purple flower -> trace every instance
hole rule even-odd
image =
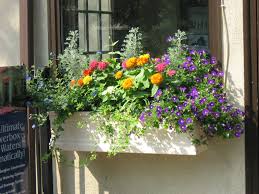
[[[145,114],[143,113],[142,112],[139,118],[139,120],[143,123],[145,120]]]
[[[183,106],[179,105],[178,104],[177,108],[179,111],[183,110]]]
[[[157,117],[160,118],[162,114],[160,113],[162,112],[157,112]]]
[[[187,118],[186,121],[187,124],[189,124],[193,123],[193,120],[191,118]]]
[[[224,72],[222,71],[221,70],[218,74],[219,77],[223,77],[224,76]]]
[[[218,100],[218,102],[222,104],[223,102],[224,104],[225,100],[223,97],[219,97]]]
[[[199,51],[198,52],[200,56],[207,54],[206,53],[206,51],[205,50],[201,50]]]
[[[214,102],[210,102],[209,105],[210,107],[214,107],[215,105],[215,103]]]
[[[192,62],[192,57],[188,56],[187,58],[186,56],[186,60],[190,62],[191,60]]]
[[[215,84],[215,81],[211,79],[209,79],[208,82],[208,84],[212,85]]]
[[[202,59],[201,61],[203,65],[208,65],[209,63],[209,61],[205,59]]]
[[[211,64],[215,65],[213,64],[217,64],[217,60],[216,57],[211,57],[211,58],[210,60]]]
[[[185,126],[187,125],[181,125],[180,127],[182,131],[182,132],[186,132],[187,127]]]
[[[161,106],[157,106],[157,112],[161,112],[160,113],[162,112],[162,107]]]
[[[198,84],[199,82],[200,84],[201,80],[200,78],[196,78],[195,80]]]
[[[154,107],[153,105],[150,105],[149,108],[150,109],[152,110]]]
[[[147,114],[149,117],[152,116],[152,112],[148,112]]]
[[[189,68],[189,71],[192,72],[196,70],[197,69],[195,65],[191,65]]]
[[[174,109],[172,107],[171,113],[174,113]]]
[[[211,73],[212,76],[217,76],[217,74],[218,76],[217,71],[213,70]]]
[[[203,117],[204,116],[208,116],[209,112],[209,110],[208,109],[204,109],[202,112]]]
[[[184,62],[182,65],[183,69],[187,69],[189,65],[189,63],[188,62]]]
[[[203,97],[205,98],[202,98],[199,102],[200,104],[204,104],[207,100],[207,98]]]
[[[205,74],[204,77],[206,79],[210,76],[207,74]]]
[[[239,132],[235,132],[235,137],[240,138],[241,137],[241,133]]]
[[[181,113],[179,112],[174,113],[176,114],[176,116],[180,117],[181,115]]]
[[[184,86],[180,86],[180,88],[179,88],[181,92],[183,92],[184,93],[187,89],[188,88]]]
[[[173,96],[172,99],[173,102],[177,102],[178,100],[179,99],[175,96]]]
[[[188,52],[192,55],[195,55],[196,53],[196,51],[195,50],[191,50]]]
[[[218,112],[214,112],[213,114],[215,118],[219,118],[220,117],[220,113]]]
[[[216,88],[212,88],[212,93],[216,93],[217,90]],[[216,94],[216,95],[217,95],[218,94]]]
[[[166,113],[170,112],[169,111],[169,108],[165,108],[164,111]]]
[[[158,89],[154,96],[154,98],[159,98],[162,94],[162,90],[160,89]]]
[[[189,104],[186,102],[184,102],[183,105],[185,107]]]
[[[185,120],[182,118],[181,117],[178,121],[178,123],[180,126],[185,124]]]
[[[193,87],[190,92],[190,96],[194,99],[196,99],[199,95],[199,93],[196,87]]]

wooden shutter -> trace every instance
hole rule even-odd
[[[221,4],[220,0],[208,0],[209,18],[209,48],[211,52],[212,55],[216,57],[220,61],[218,62],[222,62],[222,19]]]

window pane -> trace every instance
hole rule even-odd
[[[188,43],[194,46],[199,45],[199,47],[207,49],[208,45],[208,0],[140,0],[113,0],[113,30],[114,39],[122,43],[125,36],[131,27],[140,27],[143,35],[144,47],[145,51],[151,51],[152,54],[159,55],[165,52],[168,45],[166,42],[167,37],[174,34],[179,29],[187,32],[189,38]],[[120,44],[117,49],[120,49]]]
[[[99,42],[100,44],[99,39],[99,23],[98,14],[95,14],[89,13],[88,17],[89,27],[89,51],[97,51],[101,48],[99,48]]]
[[[88,10],[99,10],[99,0],[88,0]]]
[[[101,7],[102,11],[111,11],[111,0],[101,0]]]
[[[78,9],[81,10],[86,10],[86,0],[78,0]]]
[[[111,18],[109,14],[102,14],[102,50],[105,51],[109,51],[110,40],[111,34],[110,23],[111,25]]]
[[[78,16],[78,23],[79,39],[79,47],[84,50],[86,51],[88,50],[87,47],[87,30],[86,21],[87,19],[86,14],[82,13],[79,13]]]

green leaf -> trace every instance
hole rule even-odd
[[[159,88],[157,85],[153,85],[153,87],[151,93],[152,98],[154,95],[155,95]]]

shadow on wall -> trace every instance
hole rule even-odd
[[[0,27],[1,25],[0,32],[0,66],[4,66],[17,65],[19,64],[19,51],[20,53],[19,44],[19,0],[1,0],[0,3]]]
[[[226,76],[228,77],[226,77],[227,83],[227,96],[230,103],[239,108],[243,108],[242,104],[244,104],[240,102],[240,99],[244,100],[244,91],[236,84],[236,80],[235,82],[234,79],[231,74],[231,72],[228,72]]]

